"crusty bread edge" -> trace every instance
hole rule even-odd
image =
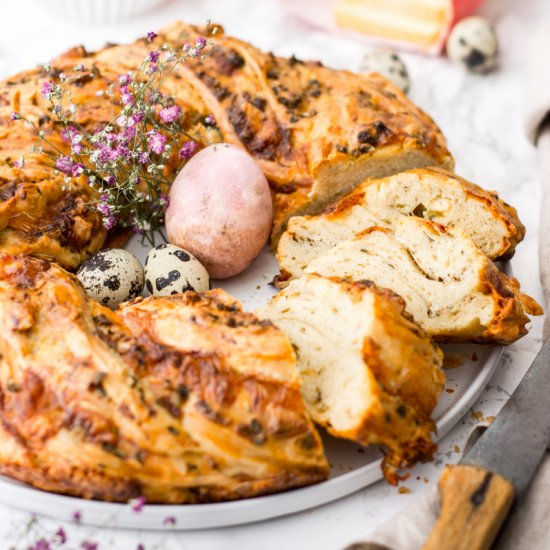
[[[361,164],[361,175],[357,177],[347,180],[345,184],[340,183],[344,176],[338,176],[340,189],[334,192],[332,196],[321,201],[316,202],[312,200],[316,188],[319,184],[315,182],[311,185],[299,187],[287,196],[280,192],[273,193],[274,208],[275,212],[270,240],[272,249],[276,250],[279,239],[287,227],[288,221],[295,216],[317,215],[350,193],[354,192],[361,183],[371,179],[391,176],[404,171],[425,167],[438,166],[450,170],[454,167],[454,161],[450,155],[445,157],[443,164],[439,163],[421,147],[410,147],[405,150],[402,144],[392,144],[375,150],[356,162]],[[322,177],[323,170],[330,166],[333,171],[339,171],[338,167],[342,167],[342,173],[350,163],[349,158],[345,155],[339,154],[320,164],[316,178]],[[389,169],[390,162],[394,165],[400,164],[394,169]],[[331,185],[326,181],[324,185]]]

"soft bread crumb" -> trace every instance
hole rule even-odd
[[[430,435],[434,428],[430,415],[443,388],[442,353],[422,329],[403,316],[403,301],[391,292],[377,289],[369,282],[354,283],[337,278],[327,278],[312,273],[292,282],[257,314],[271,320],[288,335],[296,354],[298,367],[303,381],[302,390],[307,408],[315,421],[334,435],[366,444],[380,444],[386,448],[385,474],[393,483],[398,479],[394,470],[431,457],[435,447]]]
[[[367,279],[400,295],[405,301],[407,310],[422,327],[437,339],[448,341],[471,341],[506,344],[513,342],[526,333],[527,311],[539,315],[536,302],[520,292],[518,282],[502,274],[464,232],[449,229],[429,221],[414,217],[404,217],[393,224],[393,228],[371,227],[351,239],[343,241],[310,262],[304,272],[343,277],[356,281]]]
[[[320,216],[293,217],[279,243],[278,256],[282,269],[293,277],[298,277],[312,260],[340,242],[351,238],[357,233],[374,225],[393,228],[396,221],[406,216],[414,216],[433,221],[445,226],[456,228],[465,231],[483,253],[492,259],[504,259],[512,256],[516,245],[524,238],[525,230],[514,209],[499,199],[495,193],[491,193],[447,171],[435,168],[425,168],[402,172],[386,178],[367,180]]]

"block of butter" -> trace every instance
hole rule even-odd
[[[438,54],[442,49],[446,39],[454,23],[474,11],[482,0],[337,0],[334,11],[336,22],[340,28],[358,31],[373,37],[409,44],[415,49]]]

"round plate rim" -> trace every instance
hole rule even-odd
[[[81,523],[95,526],[155,530],[166,530],[165,521],[168,516],[176,519],[175,530],[193,530],[246,524],[279,517],[314,508],[351,494],[381,479],[382,475],[379,460],[318,484],[271,495],[227,502],[193,505],[146,505],[140,513],[134,512],[128,504],[94,501],[46,492],[4,477],[0,475],[0,502],[28,511],[70,521],[76,511],[81,511]],[[485,388],[492,376],[504,351],[504,347],[495,347],[491,351],[472,384],[463,395],[436,423],[439,440],[446,435],[450,430],[474,403]]]

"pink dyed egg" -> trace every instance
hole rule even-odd
[[[226,278],[240,273],[256,258],[268,239],[271,227],[273,212],[271,195],[268,183],[259,166],[249,154],[242,149],[228,144],[214,144],[202,150],[189,161],[175,179],[170,192],[170,203],[166,215],[166,228],[170,242],[192,253],[206,268],[212,278]]]

